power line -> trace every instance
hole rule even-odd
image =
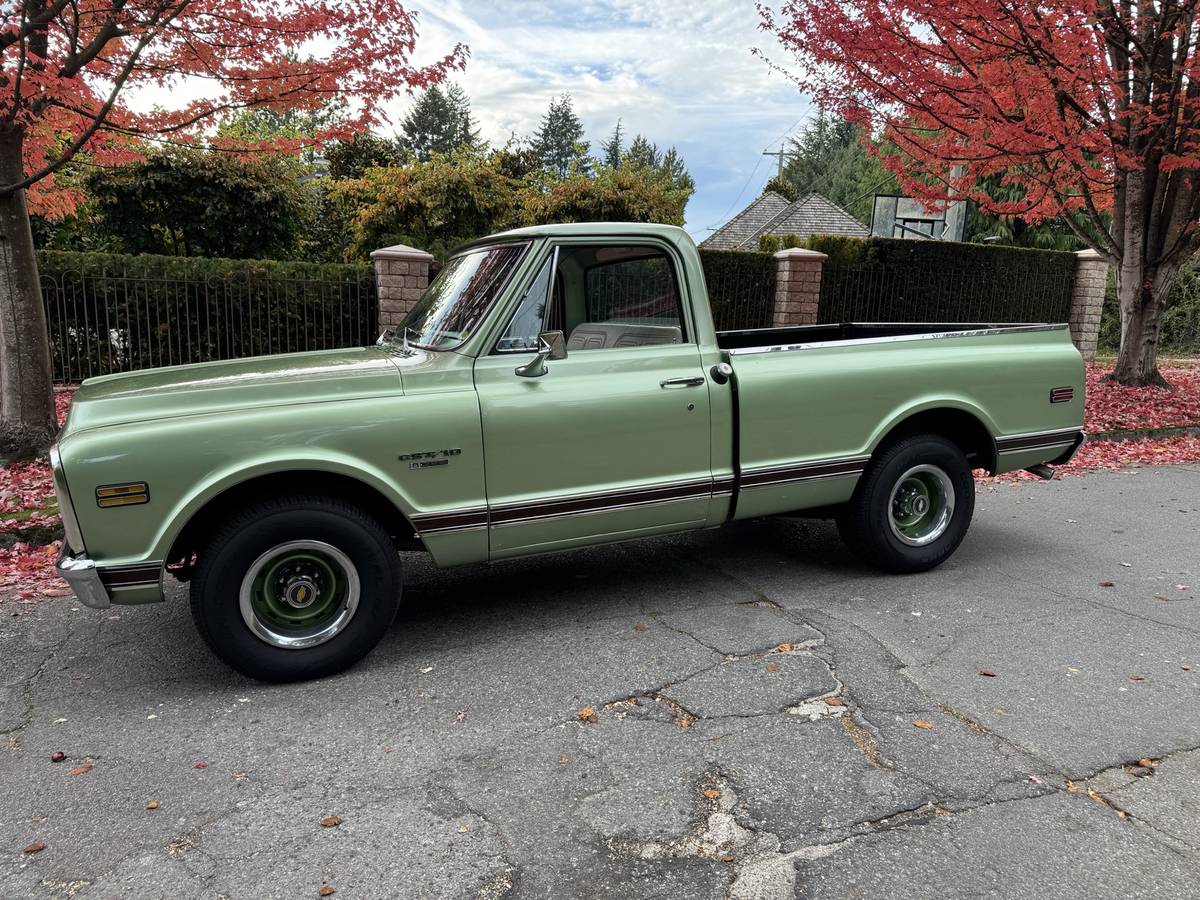
[[[718,224],[707,226],[706,230],[715,230],[723,224],[730,212],[736,207],[763,162],[761,154],[755,166],[736,196],[727,209],[718,218]],[[789,128],[784,131],[765,148],[762,154],[767,155],[771,145],[783,140],[791,134],[812,115],[813,110],[811,108]],[[782,170],[782,155],[779,160]],[[780,155],[783,152],[781,144]]]

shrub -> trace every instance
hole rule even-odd
[[[802,247],[826,253],[829,257],[822,271],[820,322],[860,321],[1027,322],[1067,322],[1075,268],[1074,253],[965,243],[815,235],[803,241],[793,236],[760,241],[760,247]]]

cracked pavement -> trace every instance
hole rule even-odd
[[[980,487],[974,525],[958,554],[937,571],[913,577],[881,576],[850,557],[826,523],[781,519],[741,523],[725,529],[446,572],[406,553],[406,602],[392,630],[364,664],[341,676],[305,685],[263,686],[224,670],[200,645],[180,591],[167,605],[90,612],[68,598],[0,613],[0,897],[314,897],[327,885],[340,897],[550,898],[1017,897],[1200,897],[1200,468],[1177,466],[1094,474],[1058,482]]]

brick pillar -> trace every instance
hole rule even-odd
[[[1072,340],[1087,360],[1095,357],[1108,272],[1108,260],[1092,248],[1076,252],[1075,279],[1071,301],[1069,324]]]
[[[376,274],[380,327],[387,327],[399,324],[421,296],[428,284],[430,265],[434,258],[431,254],[405,245],[397,245],[372,251],[371,256]]]
[[[827,254],[807,249],[793,248],[773,253],[777,266],[773,327],[784,327],[817,324],[822,270]]]

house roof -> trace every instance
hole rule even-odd
[[[838,205],[817,193],[811,193],[790,203],[781,195],[773,191],[766,191],[736,216],[700,243],[701,248],[722,249],[757,250],[759,236],[766,234],[779,236],[790,235],[806,238],[814,234],[829,234],[864,238],[869,236],[869,230]]]

